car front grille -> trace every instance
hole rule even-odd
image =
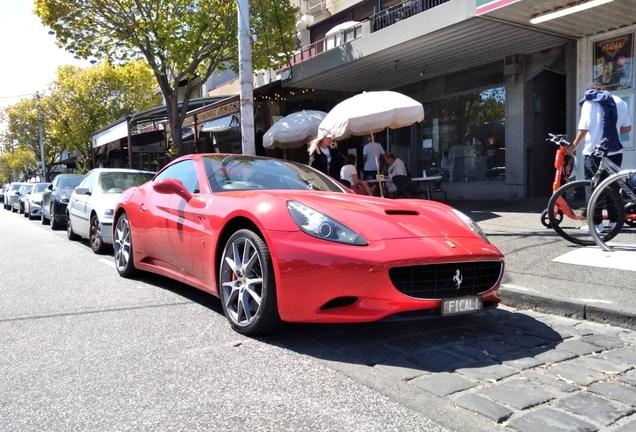
[[[499,261],[475,261],[467,262],[423,265],[391,268],[388,272],[392,282],[399,291],[410,297],[424,299],[440,299],[482,294],[495,286],[501,277],[503,263]]]

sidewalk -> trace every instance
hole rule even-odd
[[[610,324],[636,330],[636,251],[605,252],[597,247],[583,247],[572,244],[558,236],[553,230],[543,227],[539,217],[547,204],[548,198],[531,199],[489,202],[464,200],[448,202],[454,207],[464,212],[477,221],[492,242],[504,253],[506,260],[506,271],[500,295],[504,304],[521,309],[531,309],[541,312]],[[625,228],[613,243],[631,245],[636,245],[636,228]]]

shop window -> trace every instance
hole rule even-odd
[[[440,100],[424,103],[425,119],[422,128],[422,139],[419,145],[418,169],[426,169],[442,175],[443,180],[455,182],[490,181],[503,181],[505,177],[505,86],[500,86],[454,96]]]

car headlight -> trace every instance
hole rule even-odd
[[[289,201],[287,204],[290,214],[301,230],[310,235],[325,240],[354,245],[366,246],[369,243],[361,236],[345,226],[308,206],[294,201]]]
[[[461,212],[456,209],[452,208],[453,212],[474,232],[487,242],[490,243],[484,231],[480,228],[478,224],[465,214]]]

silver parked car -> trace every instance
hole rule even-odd
[[[41,217],[42,201],[44,192],[47,188],[50,183],[37,183],[30,192],[28,192],[24,199],[24,216],[30,219],[37,219]]]
[[[14,212],[23,213],[24,209],[24,200],[26,196],[33,188],[34,184],[23,183],[20,187],[15,193],[12,198],[11,211]]]
[[[11,210],[12,208],[13,197],[15,194],[20,188],[25,183],[21,182],[13,182],[8,186],[6,191],[5,192],[3,204],[5,210]]]
[[[151,172],[128,169],[94,169],[85,175],[71,195],[66,210],[67,216],[67,236],[71,241],[81,237],[89,239],[91,248],[96,253],[104,253],[112,244],[112,225],[115,206],[121,194],[128,188],[141,185],[152,179],[155,173]]]

